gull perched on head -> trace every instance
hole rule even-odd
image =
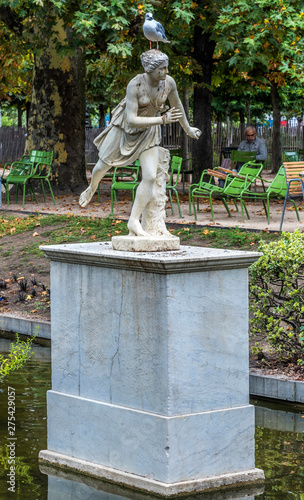
[[[160,41],[167,43],[171,43],[167,40],[165,33],[165,31],[162,25],[158,22],[154,20],[152,13],[147,13],[145,17],[145,21],[143,27],[143,31],[144,35],[150,42],[150,50],[151,48],[151,42],[157,42],[157,49],[159,48],[158,43]]]

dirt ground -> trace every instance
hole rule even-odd
[[[14,235],[14,239],[5,236],[0,239],[0,253],[2,263],[0,269],[0,314],[7,314],[32,319],[50,321],[51,288],[50,283],[50,263],[46,258],[31,254],[31,246],[34,238],[45,245],[45,237],[40,235],[45,231],[39,226],[35,230],[18,235]],[[168,203],[167,206],[167,221],[175,224],[246,228],[248,230],[255,230],[278,231],[282,212],[283,201],[271,202],[271,222],[268,224],[260,201],[247,204],[251,219],[243,221],[232,205],[232,217],[229,218],[220,200],[214,202],[215,222],[211,219],[210,208],[207,202],[201,204],[201,210],[198,214],[198,220],[195,222],[193,215],[189,215],[188,195],[183,193],[181,185],[179,189],[182,214],[183,218],[179,218],[177,204],[174,203],[174,216]],[[89,205],[84,210],[79,206],[78,201],[79,193],[63,194],[55,189],[56,197],[56,207],[49,196],[44,203],[40,193],[38,205],[28,199],[24,207],[15,204],[15,199],[9,206],[3,202],[1,209],[3,219],[9,215],[25,216],[31,213],[54,213],[58,214],[67,213],[92,217],[101,217],[108,216],[110,212],[110,183],[105,181],[101,185],[100,202],[96,194]],[[251,369],[288,377],[299,380],[304,380],[304,370],[294,364],[282,361],[270,353],[269,347],[265,342],[262,355],[254,355],[249,351]],[[292,231],[303,226],[303,215],[304,205],[302,201],[299,205],[301,222],[297,221],[295,212],[288,207],[284,220],[283,230]],[[131,198],[120,196],[114,208],[114,214],[117,219],[127,219],[131,210]],[[195,240],[188,240],[186,244],[198,244]]]
[[[0,241],[0,253],[2,262],[0,270],[0,314],[12,314],[19,317],[49,321],[50,319],[50,263],[47,258],[29,254],[33,239],[41,239],[41,244],[46,240],[39,235],[44,230],[38,227],[35,231],[31,231],[16,235],[14,235],[13,242],[11,237],[7,236],[2,237]],[[18,261],[15,255],[19,256]]]

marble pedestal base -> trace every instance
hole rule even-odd
[[[207,491],[234,485],[261,482],[264,476],[254,465],[254,408],[249,405],[247,267],[258,258],[256,253],[223,251],[182,246],[179,251],[146,253],[115,252],[109,243],[93,243],[42,248],[51,259],[52,307],[52,390],[48,392],[48,450],[40,452],[40,461],[79,471],[147,491],[169,496],[179,493]]]
[[[40,464],[40,471],[48,476],[48,500],[62,500],[98,498],[121,500],[155,500],[155,495],[151,496],[145,491],[140,492],[138,488],[135,493],[134,488],[122,486],[112,480],[101,480],[97,477],[93,477],[92,474],[87,475],[72,471],[69,457],[61,457],[57,456],[58,462],[64,466],[64,469],[52,465]],[[261,495],[264,490],[264,485],[260,484],[246,484],[233,489],[229,487],[227,490],[219,489],[205,493],[200,493],[199,500],[254,500],[256,495]],[[177,485],[163,485],[170,491],[178,491]],[[99,468],[94,464],[88,464],[90,468],[95,468],[100,478]],[[185,498],[185,495],[176,493],[179,498]],[[189,500],[189,494],[186,495],[187,500]],[[157,482],[154,487],[159,487]],[[112,477],[110,470],[109,477]],[[124,475],[128,478],[128,473]],[[156,482],[151,481],[151,485]],[[66,469],[68,464],[69,470]]]

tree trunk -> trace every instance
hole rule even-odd
[[[227,139],[227,145],[228,147],[231,146],[231,137],[232,125],[230,119],[230,105],[228,104],[226,108],[226,127],[227,133],[226,131]]]
[[[199,128],[202,132],[200,139],[193,141],[193,155],[195,159],[194,182],[198,182],[200,178],[202,171],[208,168],[212,168],[213,158],[212,144],[211,121],[212,114],[211,107],[211,81],[213,65],[213,55],[216,43],[210,39],[210,33],[203,33],[201,28],[197,26],[194,29],[194,57],[201,68],[201,72],[193,76],[196,83],[194,89],[194,105],[193,116],[194,126]]]
[[[60,188],[65,189],[69,188],[73,190],[77,188],[81,189],[87,184],[85,173],[85,62],[83,49],[76,49],[72,56],[60,56],[56,51],[54,42],[55,38],[50,37],[44,52],[35,58],[31,104],[28,126],[28,138],[26,144],[26,151],[35,150],[54,150],[54,156],[52,178]],[[58,25],[62,39],[67,39],[67,33]]]
[[[26,104],[26,126],[28,130],[29,117],[30,115],[30,102],[27,101]]]
[[[281,118],[280,101],[280,97],[277,84],[273,81],[271,84],[271,92],[273,112],[273,126],[272,149],[272,172],[277,173],[282,163],[282,153],[281,146],[280,127]]]
[[[22,112],[23,114],[22,106],[20,102],[19,101],[17,106],[18,118],[18,127],[22,128]]]
[[[247,127],[251,125],[250,107],[250,99],[248,95],[246,98],[246,107],[247,123]]]
[[[102,103],[100,103],[99,106],[99,128],[102,128],[104,126],[105,118],[105,112],[104,107]]]
[[[241,108],[239,112],[240,118],[240,135],[241,141],[243,141],[245,137],[245,116],[243,108],[242,110]]]

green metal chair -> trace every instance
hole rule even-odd
[[[55,199],[51,185],[49,180],[51,175],[53,156],[53,151],[48,152],[44,151],[32,150],[29,156],[29,160],[33,163],[34,167],[34,171],[29,181],[30,185],[32,180],[40,180],[41,184],[44,201],[46,201],[44,186],[44,181],[48,184],[54,205],[56,205]]]
[[[230,181],[230,178],[225,174],[218,177],[223,179],[223,186],[216,186],[214,180],[214,176],[205,169],[202,173],[200,179],[198,183],[191,184],[188,191],[189,215],[192,215],[191,207],[193,202],[192,195],[193,191],[201,192],[205,192],[205,197],[209,196],[210,193],[213,189],[222,192],[224,187],[227,184],[225,183]],[[213,172],[219,171],[220,167],[216,167]],[[199,202],[197,199],[197,206],[199,209]],[[213,210],[211,207],[212,214],[213,216]]]
[[[26,184],[30,179],[33,174],[34,170],[34,164],[27,157],[23,157],[18,161],[16,161],[10,164],[5,164],[2,175],[1,179],[1,183],[5,186],[5,198],[8,205],[10,204],[9,190],[9,186],[13,184],[16,186],[16,204],[18,201],[18,196],[19,186],[22,187],[23,193],[23,201],[22,205],[24,208],[25,200],[25,194]],[[29,187],[31,194],[31,196],[35,198],[36,202],[38,201],[33,190],[29,183]],[[5,177],[5,168],[10,165],[9,173]]]
[[[224,158],[222,165],[213,169],[213,174],[206,170],[203,171],[200,179],[199,183],[195,183],[190,185],[188,193],[189,203],[189,215],[192,215],[191,211],[192,201],[192,195],[193,191],[197,189],[197,192],[205,192],[205,196],[209,196],[211,192],[216,191],[220,194],[222,194],[227,184],[233,179],[232,174],[230,177],[229,174],[233,172],[230,167],[229,168],[222,168],[223,163],[227,167],[226,163],[227,159]],[[218,177],[220,180],[219,185],[216,185],[214,181],[214,175],[217,171]],[[212,204],[212,200],[210,198],[211,204],[211,210],[213,221],[214,217]],[[197,198],[197,206],[199,209],[199,202]],[[229,165],[231,166],[231,161],[229,158]],[[242,167],[246,167],[245,163]],[[231,151],[234,152],[234,150]]]
[[[27,155],[23,155],[21,159],[15,162],[5,164],[2,175],[1,181],[5,187],[6,191],[6,199],[9,206],[10,201],[9,194],[9,185],[13,184],[16,185],[16,204],[18,201],[18,196],[19,186],[23,186],[23,207],[25,203],[25,191],[26,183],[28,182],[29,187],[32,198],[34,198],[37,204],[38,202],[36,195],[31,183],[32,179],[39,179],[41,182],[44,201],[46,200],[43,182],[45,181],[48,183],[54,204],[56,204],[55,200],[49,179],[51,172],[51,167],[53,156],[53,152],[49,152],[33,150]],[[5,177],[5,170],[10,167],[9,173]]]
[[[185,176],[194,173],[195,159],[196,158],[190,157],[182,160],[182,166],[181,172],[182,176],[183,192],[184,194],[185,192]]]
[[[228,174],[224,180],[224,187],[217,186],[211,182],[213,175],[211,174],[208,182],[203,182],[204,175],[208,174],[208,172],[217,172],[215,171],[207,171],[203,172],[199,186],[191,190],[191,194],[195,219],[197,220],[195,204],[195,197],[197,201],[197,208],[199,208],[199,198],[209,198],[212,219],[214,222],[214,216],[212,200],[213,196],[219,197],[223,203],[230,218],[231,214],[227,202],[227,198],[232,198],[237,210],[238,210],[236,200],[241,202],[242,218],[244,221],[243,208],[245,209],[248,219],[250,218],[246,207],[242,199],[242,192],[245,190],[249,190],[249,188],[259,175],[264,165],[252,162],[248,162],[242,166],[240,172],[237,174]]]
[[[131,190],[132,194],[132,203],[134,203],[135,196],[136,190],[140,182],[139,179],[140,164],[137,159],[133,166],[121,167],[115,167],[114,170],[111,189],[111,215],[113,215],[114,200],[117,201],[117,192],[120,190]],[[124,180],[122,181],[117,180],[118,176],[123,176]]]
[[[300,161],[299,156],[297,151],[283,151],[283,161],[288,162],[295,162]]]
[[[284,199],[286,195],[287,189],[287,185],[286,176],[283,164],[274,178],[270,184],[265,192],[259,193],[254,193],[245,191],[243,194],[243,198],[253,199],[261,199],[263,203],[265,213],[267,218],[268,224],[270,223],[270,211],[269,202],[270,198],[280,199]],[[295,209],[297,215],[298,221],[300,220],[296,204],[294,200],[290,199]]]
[[[180,207],[179,196],[176,188],[180,178],[182,162],[183,161],[182,157],[174,156],[172,156],[170,168],[170,178],[167,184],[166,183],[166,188],[168,191],[172,214],[174,215],[174,212],[172,200],[172,191],[174,192],[176,196],[177,202],[180,218],[182,218],[181,210]],[[175,176],[175,180],[174,182],[174,178]]]
[[[296,213],[299,221],[299,217],[297,209],[292,198],[296,198],[300,197],[304,202],[304,184],[303,177],[304,165],[304,161],[295,161],[293,162],[283,162],[286,178],[287,187],[284,202],[279,230],[281,231],[283,223],[284,217],[287,201],[292,201],[295,207]]]
[[[299,149],[298,152],[299,161],[303,161],[304,159],[304,149]]]
[[[239,201],[241,206],[242,221],[244,222],[244,210],[249,220],[250,218],[246,205],[243,198],[245,192],[250,192],[251,186],[255,184],[257,179],[260,178],[261,180],[260,174],[264,166],[260,163],[254,162],[247,162],[241,169],[239,173],[225,188],[223,194],[223,202],[224,198],[228,198],[232,199],[238,211],[237,203],[235,202]],[[255,197],[256,192],[251,194]]]
[[[233,162],[246,163],[256,160],[257,151],[243,151],[233,150],[231,153],[231,169],[233,169]]]

